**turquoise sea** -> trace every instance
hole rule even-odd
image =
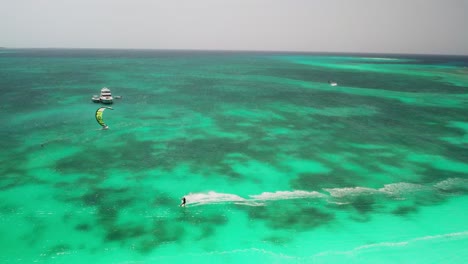
[[[0,263],[468,263],[468,57],[408,55],[350,54],[121,50],[0,49]],[[110,128],[102,131],[95,118],[95,112],[101,105],[90,100],[103,87],[109,87],[113,94],[122,96],[102,116]],[[187,207],[178,207],[183,196],[187,199]]]

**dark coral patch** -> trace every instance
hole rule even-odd
[[[294,189],[305,190],[317,190],[323,188],[330,188],[337,187],[345,185],[343,177],[338,176],[336,173],[321,173],[317,174],[311,173],[300,173],[297,178],[291,180],[290,184]]]
[[[7,163],[0,166],[0,172],[2,176],[0,179],[0,191],[9,189],[14,188],[20,186],[38,184],[44,184],[48,182],[29,175],[27,170],[15,168],[19,166],[12,161]],[[16,164],[13,166],[9,165],[11,164]]]
[[[158,207],[162,206],[166,206],[169,207],[174,205],[175,204],[174,199],[170,198],[168,195],[158,194],[155,198],[153,204],[154,206],[158,206]]]
[[[272,244],[279,245],[284,245],[292,241],[292,238],[287,236],[284,236],[272,235],[264,238],[263,240]]]
[[[414,206],[400,206],[398,207],[392,211],[392,214],[400,216],[407,216],[407,215],[416,213],[418,211],[418,207]]]
[[[120,225],[118,226],[114,226],[107,229],[106,240],[111,241],[125,241],[143,236],[146,232],[144,227],[143,226],[133,225],[135,226],[130,225],[126,225],[124,226]]]
[[[298,205],[296,206],[290,206],[286,207],[282,206],[276,207],[257,207],[248,209],[248,214],[251,219],[265,221],[268,226],[275,229],[291,229],[299,231],[302,230],[309,230],[324,225],[328,224],[335,219],[334,214],[323,211],[313,207],[302,207]]]
[[[200,233],[197,238],[196,236],[195,239],[197,240],[203,240],[214,235],[216,232],[216,228],[215,226],[211,226],[205,225],[200,228]]]
[[[225,138],[212,138],[208,139],[202,139],[188,140],[184,139],[178,140],[172,140],[167,143],[167,150],[163,153],[159,154],[158,159],[158,166],[165,169],[169,170],[179,165],[181,161],[190,165],[190,169],[196,173],[204,172],[208,168],[217,175],[226,175],[232,178],[238,178],[242,176],[233,170],[230,164],[225,162],[227,155],[234,153],[244,152],[248,151],[249,142],[238,141]]]
[[[76,224],[75,229],[79,231],[83,231],[83,232],[91,230],[91,225],[84,223],[82,223],[77,225]]]
[[[380,204],[378,199],[372,195],[360,195],[356,196],[352,196],[338,199],[339,203],[337,204],[332,203],[326,207],[341,210],[350,211],[350,213],[356,213],[361,216],[352,216],[360,219],[367,215],[367,218],[371,214],[383,209],[384,205]],[[378,197],[381,198],[383,197]],[[381,200],[384,201],[386,200]]]
[[[75,154],[60,160],[56,163],[56,170],[66,173],[87,173],[91,175],[106,175],[105,171],[114,168],[125,168],[125,170],[140,171],[146,168],[153,168],[156,159],[155,152],[152,147],[155,142],[149,141],[140,141],[130,136],[125,139],[125,144],[115,144],[110,148],[95,149],[92,144],[85,145],[83,150]],[[123,162],[107,162],[110,160],[117,160]]]
[[[213,226],[213,225],[217,226],[226,224],[228,221],[227,217],[225,215],[217,214],[206,215],[194,214],[188,214],[182,213],[177,217],[177,221],[179,221],[182,223],[188,223],[192,225],[200,225],[200,224]]]
[[[154,221],[152,229],[149,232],[150,237],[148,238],[146,237],[138,243],[137,249],[142,253],[148,253],[160,246],[164,244],[171,243],[183,240],[185,236],[186,232],[182,225],[182,224],[173,221],[167,220],[158,220],[160,219]]]
[[[188,225],[197,229],[198,230],[198,234],[195,239],[198,240],[202,240],[207,238],[213,236],[218,228],[227,224],[228,223],[228,219],[225,215],[217,213],[211,213],[207,212],[199,213],[187,212],[183,210],[176,219],[177,222],[184,225]]]
[[[367,214],[371,213],[375,211],[376,201],[374,200],[376,199],[371,196],[359,196],[352,200],[351,206],[359,213],[362,214]]]

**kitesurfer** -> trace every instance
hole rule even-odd
[[[184,207],[186,203],[186,198],[184,197],[183,196],[182,201],[180,205],[182,207]]]

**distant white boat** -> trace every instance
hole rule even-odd
[[[328,83],[332,86],[337,86],[337,83],[336,82],[328,81]]]
[[[93,95],[92,100],[93,102],[97,103],[112,104],[113,102],[113,98],[111,92],[109,88],[104,87],[104,88],[101,89],[101,92],[99,96],[97,95]]]
[[[109,89],[105,87],[101,89],[100,100],[102,103],[107,104],[112,104],[113,102],[113,98],[110,89]]]
[[[99,95],[93,95],[92,100],[92,101],[96,103],[100,103],[100,100]]]

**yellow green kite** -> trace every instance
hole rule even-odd
[[[113,110],[113,108],[109,107],[99,107],[101,108],[97,109],[95,116],[97,121],[102,127],[104,129],[108,129],[108,126],[104,123],[103,118],[103,112],[107,109]]]

